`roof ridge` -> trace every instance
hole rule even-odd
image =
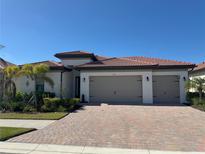
[[[47,61],[55,64],[60,66],[62,65],[57,62],[52,60],[49,60]]]

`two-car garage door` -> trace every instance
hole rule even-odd
[[[128,104],[131,103],[133,104],[142,103],[142,76],[91,76],[90,79],[89,91],[90,95],[90,102],[95,103],[114,103],[112,104],[124,103]],[[179,103],[179,78],[178,76],[170,75],[168,76],[164,75],[160,75],[162,76],[153,76],[153,102],[156,103],[165,103],[163,104],[172,103]],[[144,81],[147,82],[151,82],[149,81]]]
[[[116,104],[121,103],[141,103],[142,101],[142,80],[141,76],[92,76],[94,77],[90,77],[90,102],[95,103],[112,103]]]

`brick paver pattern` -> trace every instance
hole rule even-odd
[[[205,151],[205,113],[187,106],[157,106],[111,105],[103,105],[101,106],[87,106],[82,109],[70,114],[64,118],[42,129],[10,139],[11,142],[24,142],[28,143],[51,144],[76,145],[85,146],[114,147],[123,148],[153,149],[157,150],[192,151]]]

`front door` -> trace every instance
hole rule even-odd
[[[80,78],[81,77],[77,76],[75,78],[75,97],[78,98],[80,97]]]

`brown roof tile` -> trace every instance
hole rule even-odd
[[[162,59],[158,58],[154,58],[139,56],[134,56],[130,57],[124,57],[131,60],[139,60],[143,61],[157,63],[155,64],[162,65],[193,65],[192,63],[184,62],[173,60]]]
[[[203,62],[199,64],[198,63],[197,67],[195,67],[193,71],[197,71],[205,69],[205,62]]]
[[[138,56],[134,56],[135,57],[112,58],[110,58],[94,62],[92,62],[77,66],[79,68],[96,68],[113,67],[147,67],[151,68],[156,67],[160,68],[169,67],[169,68],[174,67],[178,67],[183,68],[181,67],[187,68],[194,67],[194,64],[190,63],[177,61],[171,60],[167,60],[156,58],[150,58]]]
[[[28,63],[31,64],[35,65],[40,64],[45,64],[49,66],[50,68],[51,69],[53,70],[58,69],[56,70],[61,69],[67,69],[67,70],[69,69],[65,68],[63,64],[59,62],[52,61],[48,60],[49,61],[44,61],[32,63]],[[24,65],[19,65],[22,66]]]
[[[84,57],[88,57],[92,58],[94,55],[95,54],[86,51],[78,50],[80,51],[75,51],[63,52],[55,54],[54,56],[58,58],[73,58]]]
[[[0,69],[2,69],[8,66],[13,65],[15,65],[1,58],[0,59]]]

